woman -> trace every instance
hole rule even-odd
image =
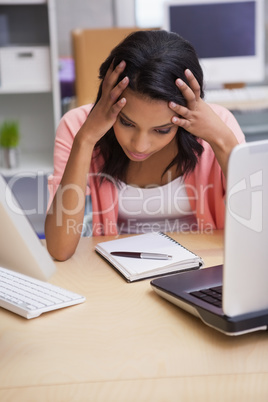
[[[49,179],[50,199],[45,228],[48,251],[58,260],[65,260],[74,253],[80,237],[83,224],[86,195],[91,194],[93,214],[93,235],[108,235],[120,233],[139,233],[151,230],[199,230],[206,231],[224,227],[224,202],[225,180],[230,152],[238,143],[244,141],[243,133],[232,114],[220,106],[207,104],[203,100],[203,74],[196,54],[191,44],[176,34],[163,31],[139,31],[131,34],[113,50],[100,68],[100,87],[95,105],[86,105],[68,112],[61,121],[57,131],[54,156],[54,175]]]

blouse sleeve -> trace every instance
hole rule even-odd
[[[73,109],[67,112],[62,118],[57,129],[56,134],[54,149],[54,166],[53,173],[48,178],[48,188],[49,194],[48,209],[49,209],[61,180],[71,151],[74,138],[76,134],[79,130],[85,121],[89,113],[93,106],[94,105],[90,104]],[[87,194],[89,194],[89,187],[87,187]]]
[[[214,228],[221,229],[224,227],[225,213],[225,197],[226,181],[219,164],[212,149],[208,143],[201,139],[200,141],[204,148],[204,150],[194,171],[186,177],[185,182],[189,199],[192,209],[195,213],[200,230],[208,231]],[[245,137],[237,121],[231,112],[221,106],[212,104],[211,107],[219,116],[224,122],[233,132],[239,143],[245,142]]]
[[[229,110],[222,106],[215,104],[210,104],[210,106],[233,132],[237,139],[239,143],[241,143],[245,142],[245,137],[240,126],[235,117]]]

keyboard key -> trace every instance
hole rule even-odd
[[[222,307],[222,286],[217,286],[219,287],[215,287],[206,289],[201,289],[198,291],[189,292],[193,296],[217,307]]]
[[[190,294],[196,297],[201,299],[205,297],[206,295],[206,294],[200,291],[194,291],[196,292],[191,292]]]
[[[201,299],[209,303],[213,304],[217,302],[218,300],[210,296],[206,296],[203,298]]]

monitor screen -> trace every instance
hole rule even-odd
[[[207,84],[217,84],[261,82],[265,78],[265,61],[264,34],[265,30],[264,17],[264,0],[176,0],[166,2],[164,8],[164,29],[178,33],[194,45],[204,71],[205,80]]]

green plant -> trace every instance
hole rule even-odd
[[[0,146],[4,148],[14,148],[18,146],[20,138],[19,130],[19,126],[17,121],[4,121],[4,122],[0,128]]]

